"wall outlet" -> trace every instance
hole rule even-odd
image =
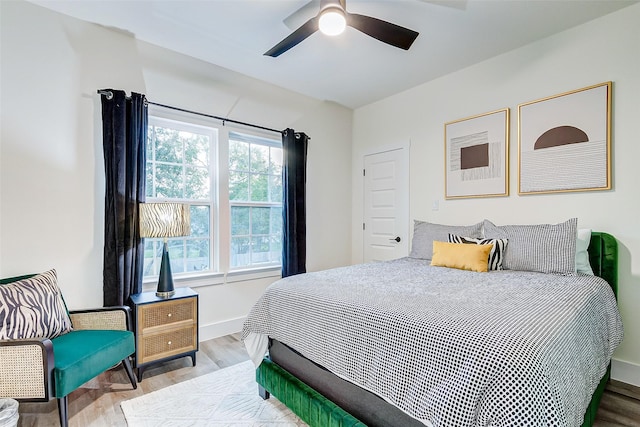
[[[436,199],[432,202],[432,210],[434,211],[438,211],[439,209],[439,201],[440,200]]]

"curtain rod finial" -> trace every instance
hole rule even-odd
[[[105,96],[107,100],[109,100],[113,99],[113,92],[110,90],[97,90],[97,93]]]

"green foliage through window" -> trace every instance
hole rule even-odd
[[[191,234],[185,237],[167,239],[172,274],[212,271],[219,261],[213,249],[222,246],[223,251],[229,251],[229,265],[220,266],[221,271],[281,265],[282,239],[282,141],[232,131],[222,133],[219,141],[217,125],[205,126],[150,116],[146,152],[146,197],[149,202],[177,202],[190,204]],[[144,240],[144,277],[158,277],[164,240],[148,238]],[[221,217],[219,209],[229,209],[229,223],[217,223],[218,227],[229,227],[228,240],[220,242],[213,225]],[[221,182],[218,175],[228,176],[228,200],[217,200],[221,192],[216,188]],[[228,143],[228,158],[218,164],[217,153],[227,151],[217,146]]]
[[[264,145],[262,140],[256,139],[256,142],[250,142],[246,136],[242,139],[232,132],[229,143],[229,197],[231,201],[258,202],[282,202],[282,149],[279,142],[270,141],[271,145]]]
[[[231,268],[243,268],[264,265],[277,265],[281,264],[282,236],[282,150],[280,141],[262,139],[243,134],[231,133],[229,144],[229,196],[231,208]]]
[[[148,127],[147,150],[147,168],[146,172],[147,180],[146,193],[147,197],[163,199],[198,200],[208,200],[210,196],[209,155],[212,136],[210,130],[206,132],[195,127],[190,131],[171,128],[171,122],[161,122],[157,124],[153,121]]]
[[[214,129],[154,118],[150,118],[146,151],[146,196],[148,200],[159,201],[177,201],[190,204],[191,228],[191,235],[183,238],[168,238],[168,249],[173,274],[211,270],[212,253],[211,217],[213,206],[211,191],[211,151],[217,135]],[[163,248],[163,240],[146,238],[145,242],[144,261],[144,277],[158,276]]]

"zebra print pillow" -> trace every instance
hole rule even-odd
[[[72,325],[60,290],[57,285],[57,275],[55,270],[51,270],[29,278],[6,284],[0,285],[0,340],[11,339],[54,338],[72,330]]]
[[[504,253],[509,239],[499,239],[477,238],[464,237],[453,234],[448,234],[448,242],[453,243],[478,244],[481,245],[493,244],[493,249],[490,251],[488,261],[488,270],[503,270],[502,262],[503,264]]]

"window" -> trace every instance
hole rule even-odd
[[[211,270],[212,263],[211,226],[211,214],[214,210],[213,198],[216,181],[212,158],[217,141],[217,133],[215,129],[162,119],[150,117],[148,130],[146,159],[146,201],[168,201],[188,203],[190,207],[191,225],[191,235],[184,238],[173,238],[168,240],[168,247],[173,273],[195,272]],[[159,272],[163,243],[162,239],[145,239],[144,276],[157,276]]]
[[[148,202],[178,202],[190,204],[191,235],[183,238],[169,238],[168,243],[172,272],[176,277],[183,273],[201,274],[268,267],[281,266],[282,214],[282,141],[248,133],[231,132],[221,126],[188,119],[173,120],[149,115],[146,172],[146,198]],[[144,267],[144,278],[151,280],[159,275],[163,240],[147,238],[145,242]],[[228,214],[229,221],[220,222],[221,212]]]
[[[282,153],[281,142],[234,133],[230,133],[229,140],[229,197],[231,214],[230,268],[252,267],[271,265],[280,265],[282,245]]]

